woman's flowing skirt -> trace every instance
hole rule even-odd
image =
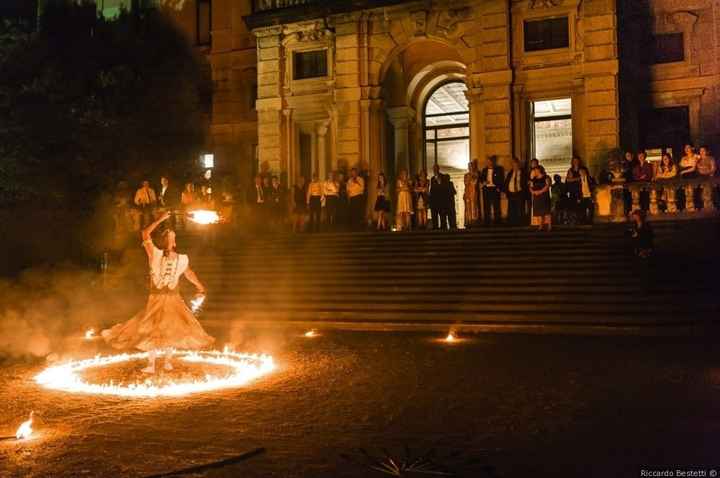
[[[178,293],[151,293],[144,309],[129,320],[102,331],[101,335],[112,347],[119,349],[129,349],[133,348],[145,351],[168,348],[197,350],[205,348],[214,342],[214,338],[208,335],[194,316]]]
[[[397,214],[407,213],[408,214],[413,214],[412,194],[408,191],[400,191],[398,194],[398,202],[396,210]]]

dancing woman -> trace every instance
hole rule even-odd
[[[155,362],[158,350],[165,350],[164,370],[172,370],[171,357],[173,349],[202,349],[214,342],[214,338],[206,333],[180,296],[178,284],[182,275],[195,286],[199,294],[204,294],[204,287],[190,267],[188,256],[176,252],[175,232],[169,228],[162,232],[162,249],[155,247],[150,235],[159,225],[170,217],[168,212],[142,230],[143,245],[148,258],[151,280],[149,297],[145,308],[131,319],[101,332],[107,343],[118,349],[129,349],[133,348],[148,352],[149,364],[141,371],[151,374],[155,372]]]

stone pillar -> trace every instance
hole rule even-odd
[[[280,173],[282,166],[282,100],[280,91],[281,83],[281,45],[280,41],[281,28],[276,26],[256,30],[257,44],[258,99],[256,103],[256,107],[258,114],[258,158],[260,171],[268,170]]]
[[[316,152],[318,164],[318,175],[321,180],[325,180],[330,170],[326,151],[327,143],[327,134],[329,121],[323,121],[318,124],[316,130],[316,140],[317,152]]]
[[[582,6],[583,21],[582,26],[582,35],[584,63],[584,82],[585,118],[582,126],[585,133],[585,147],[584,156],[587,163],[595,173],[607,163],[608,153],[619,146],[619,105],[618,80],[617,15],[615,3],[605,0],[586,0]]]
[[[395,107],[387,110],[389,119],[393,126],[394,130],[394,138],[396,162],[396,166],[398,170],[403,169],[407,170],[409,174],[412,173],[410,161],[410,145],[409,130],[410,122],[414,116],[414,111],[409,107]]]

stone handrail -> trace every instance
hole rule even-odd
[[[253,0],[253,12],[258,12],[269,11],[305,5],[310,5],[319,3],[318,0]]]
[[[628,194],[631,199],[631,210],[641,209],[643,193],[648,195],[649,202],[647,212],[651,219],[693,219],[719,215],[712,196],[720,185],[720,177],[698,177],[690,179],[662,179],[646,182],[618,182],[598,186],[595,193],[596,205],[596,218],[600,221],[622,222],[627,220],[626,209]],[[678,194],[680,190],[684,191],[684,202],[680,205]],[[696,207],[696,190],[699,190],[700,208]],[[662,201],[667,205],[663,212],[659,206]]]

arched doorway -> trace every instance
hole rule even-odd
[[[459,227],[463,227],[464,221],[464,175],[467,171],[469,159],[469,139],[470,135],[469,118],[469,106],[466,94],[467,88],[464,82],[458,81],[442,83],[429,95],[425,103],[423,113],[424,160],[426,168],[430,171],[436,162],[443,172],[449,174],[457,192],[456,205],[457,223]]]

